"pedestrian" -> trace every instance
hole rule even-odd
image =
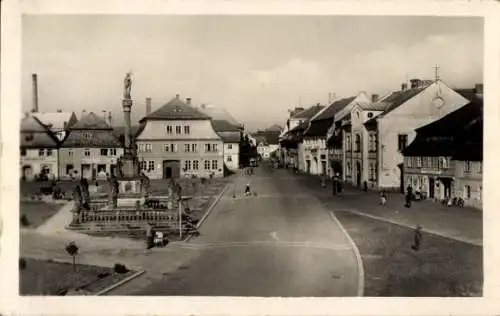
[[[340,174],[338,173],[336,173],[336,181],[337,193],[341,193],[342,191],[342,183],[340,178]]]
[[[412,184],[408,185],[406,195],[406,202],[405,207],[411,208],[411,198],[412,200],[413,190],[411,185]]]
[[[368,191],[368,185],[367,181],[364,181],[363,184],[363,191],[366,192]]]
[[[411,249],[418,252],[421,246],[422,238],[422,227],[418,224],[414,231],[414,242],[412,246],[411,245]]]
[[[154,247],[154,242],[155,232],[151,223],[149,223],[147,224],[146,233],[146,251],[148,251],[152,248]]]
[[[251,195],[251,193],[250,184],[247,184],[245,188],[245,190],[244,195],[247,196]]]
[[[387,198],[385,192],[386,191],[382,191],[380,197],[380,203],[381,205],[385,205],[386,204],[386,200]]]

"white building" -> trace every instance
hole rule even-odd
[[[20,155],[21,178],[25,180],[32,180],[44,173],[49,179],[58,178],[58,142],[56,137],[50,133],[49,129],[45,126],[35,117],[27,113],[21,122]]]
[[[356,165],[349,168],[355,171],[350,181],[356,185],[369,180],[369,173],[364,168],[370,171],[370,166],[375,169],[376,178],[371,180],[377,188],[404,190],[403,156],[402,152],[408,144],[412,142],[416,135],[415,129],[437,120],[470,102],[441,81],[424,81],[412,78],[410,88],[404,83],[401,90],[394,92],[384,98],[374,107],[373,117],[364,124],[368,132],[368,140],[366,137],[367,133],[346,132],[345,142],[351,149],[354,142],[354,151],[359,147],[357,143],[367,143],[374,148],[368,156],[368,164],[362,163],[359,172]],[[352,125],[352,117],[346,121],[346,126]],[[349,171],[347,163],[345,170]],[[366,163],[366,158],[361,160]]]

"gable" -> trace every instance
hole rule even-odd
[[[104,119],[93,112],[90,112],[90,113],[84,116],[77,122],[70,127],[70,130],[93,130],[91,129],[100,130],[112,130],[112,127],[108,125]]]
[[[147,115],[139,121],[142,122],[149,120],[208,120],[212,118],[210,116],[201,112],[197,109],[180,100],[179,96],[177,96],[168,102],[155,111]]]
[[[69,134],[60,147],[90,147],[88,148],[96,147],[100,148],[101,147],[120,148],[123,146],[120,142],[118,138],[112,130],[74,130],[69,132]]]

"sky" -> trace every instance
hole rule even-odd
[[[481,18],[458,17],[310,16],[234,16],[56,15],[28,15],[23,17],[22,98],[24,112],[32,108],[31,73],[38,73],[39,110],[44,113],[59,110],[80,112],[84,109],[100,114],[104,111],[112,111],[115,124],[122,124],[121,100],[123,93],[123,82],[126,72],[132,71],[133,123],[145,115],[145,98],[151,97],[153,111],[178,94],[183,98],[190,97],[194,105],[211,104],[225,108],[231,115],[250,129],[265,128],[276,123],[284,126],[289,110],[297,106],[306,107],[318,103],[327,104],[330,92],[337,98],[348,97],[361,91],[382,95],[400,88],[402,82],[410,78],[433,79],[436,65],[441,79],[452,88],[472,87],[483,80],[483,22]]]

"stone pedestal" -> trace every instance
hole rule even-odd
[[[127,195],[132,194],[141,194],[142,192],[142,188],[141,181],[138,179],[118,179],[118,181],[119,187],[118,185],[120,195],[123,194]]]

